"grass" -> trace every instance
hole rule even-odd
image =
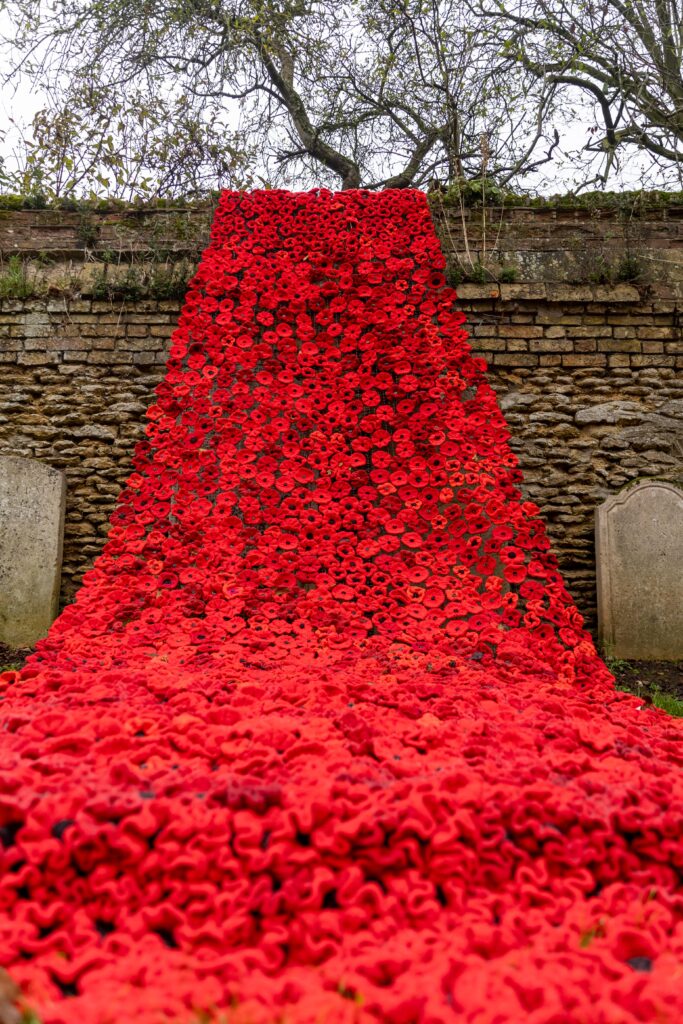
[[[166,261],[163,265],[156,261],[129,264],[124,275],[113,276],[109,275],[109,267],[117,265],[106,260],[93,282],[92,293],[94,298],[102,300],[129,300],[133,301],[143,298],[168,299],[182,299],[186,293],[189,281],[196,270],[196,264],[184,258],[175,262]],[[107,257],[114,255],[110,250],[102,254]]]
[[[607,667],[613,675],[618,675],[620,672],[629,667],[629,662],[624,660],[607,656],[604,659]]]
[[[683,701],[671,695],[660,692],[662,691],[655,690],[652,695],[653,704],[673,717],[683,718]]]
[[[35,296],[37,291],[37,284],[35,274],[30,272],[28,261],[22,260],[18,255],[12,254],[6,264],[0,268],[0,299],[22,300]]]

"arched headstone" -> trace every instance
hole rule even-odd
[[[64,473],[36,460],[4,456],[0,461],[0,641],[14,648],[31,646],[46,633],[57,613],[60,584],[66,486]]]
[[[683,660],[683,490],[666,481],[648,480],[627,488],[610,498],[596,510],[596,545],[599,633],[605,655],[628,660]]]

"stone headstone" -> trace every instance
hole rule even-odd
[[[57,613],[60,584],[66,485],[64,473],[35,460],[11,457],[0,457],[0,642],[14,648],[31,646],[46,633]]]
[[[626,488],[610,498],[596,510],[596,546],[599,634],[605,655],[626,660],[683,660],[683,490],[668,482],[651,480]]]

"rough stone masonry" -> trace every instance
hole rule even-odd
[[[461,307],[467,313],[474,349],[487,360],[524,473],[526,494],[540,505],[555,552],[577,604],[594,627],[596,602],[593,529],[595,508],[629,482],[647,477],[683,483],[683,203],[623,218],[623,211],[544,206],[489,212],[445,207],[436,197],[434,216],[453,276],[478,279],[458,285]],[[35,458],[67,473],[67,493],[61,602],[71,601],[80,577],[104,543],[109,517],[144,428],[144,413],[163,374],[170,336],[179,315],[180,297],[162,298],[170,271],[181,259],[193,260],[205,242],[211,210],[163,208],[149,211],[113,209],[100,212],[29,210],[0,213],[0,318],[0,454]],[[500,283],[501,276],[516,277],[515,283]]]

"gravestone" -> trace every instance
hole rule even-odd
[[[66,485],[64,473],[36,460],[3,456],[0,460],[0,642],[14,648],[31,646],[46,633],[57,613],[60,584]]]
[[[599,634],[606,656],[627,660],[683,660],[683,490],[665,481],[651,480],[626,488],[610,498],[596,510],[596,546]]]

